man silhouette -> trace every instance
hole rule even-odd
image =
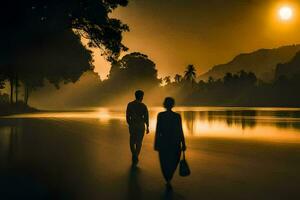
[[[145,130],[145,123],[146,125],[146,132],[148,135],[149,131],[149,119],[147,106],[143,103],[142,102],[144,96],[144,92],[138,89],[135,93],[135,100],[129,103],[127,107],[126,114],[126,119],[129,126],[130,140],[130,147],[132,154],[132,164],[136,166],[139,160],[138,157],[140,153],[142,145],[142,141],[144,136]]]

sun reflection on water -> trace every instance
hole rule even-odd
[[[295,142],[300,142],[300,109],[276,109],[268,108],[264,109],[248,108],[229,108],[193,107],[189,108],[185,107],[179,107],[175,110],[182,116],[183,129],[186,136],[193,137],[227,137],[242,138],[281,140]],[[79,119],[98,119],[99,123],[111,123],[111,120],[119,121],[121,126],[126,125],[125,109],[96,108],[98,109],[83,111],[57,112],[53,112],[17,115],[6,117],[7,118],[46,118]],[[156,107],[150,109],[150,131],[154,134],[156,126],[157,114],[164,109]]]
[[[223,110],[220,108],[214,109],[214,111],[204,108],[200,108],[198,112],[196,108],[187,109],[189,108],[180,108],[176,111],[182,115],[182,124],[185,135],[192,137],[214,137],[248,139],[259,139],[276,141],[295,142],[300,143],[300,109],[291,110],[293,109],[260,109],[256,110],[250,109],[251,110],[232,108],[234,109],[227,108]],[[158,111],[152,113],[151,118],[150,126],[152,130],[155,130],[156,122],[156,118]]]

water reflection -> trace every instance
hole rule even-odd
[[[300,109],[295,109],[289,108],[285,109],[281,108],[232,108],[210,107],[177,107],[177,112],[181,113],[184,131],[187,136],[234,137],[242,137],[247,138],[251,137],[260,139],[264,138],[286,140],[297,142],[300,140]],[[47,118],[80,119],[98,119],[100,124],[110,124],[117,120],[125,125],[125,118],[124,109],[97,108],[93,110],[77,111],[40,113],[34,114],[28,114],[11,116],[8,118]],[[156,118],[158,113],[164,109],[158,108],[150,108],[150,127],[153,133],[156,126]]]
[[[228,137],[232,137],[260,139],[268,139],[295,142],[300,142],[300,109],[260,109],[238,108],[213,108],[207,109],[199,108],[199,111],[195,108],[178,108],[177,111],[181,114],[183,123],[183,128],[186,135],[191,136]],[[156,121],[155,116],[151,119],[151,123],[153,130],[155,127]],[[151,115],[156,116],[158,112]]]
[[[20,135],[22,127],[17,125],[19,124],[18,123],[12,124],[9,121],[5,120],[1,120],[0,127],[0,154],[1,162],[13,162],[17,155],[18,145],[20,139]]]

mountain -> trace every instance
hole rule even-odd
[[[298,75],[299,78],[300,72],[300,53],[299,51],[291,61],[284,64],[278,64],[277,69],[276,67],[275,77],[278,78],[281,76],[285,76],[289,78],[293,78],[291,77]]]
[[[289,46],[283,46],[278,48],[270,49],[261,49],[250,53],[246,53],[238,55],[231,61],[229,63],[217,65],[210,70],[199,77],[200,80],[207,80],[210,76],[216,79],[222,78],[227,72],[236,73],[242,70],[249,72],[254,72],[259,79],[266,81],[270,81],[275,78],[275,74],[276,66],[281,63],[286,63],[294,57],[296,53],[300,51],[300,45],[291,45]]]

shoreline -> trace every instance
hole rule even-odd
[[[20,103],[22,104],[18,104],[10,105],[11,104],[4,105],[0,105],[0,117],[2,117],[19,114],[40,113],[45,113],[66,112],[72,112],[76,111],[81,112],[88,112],[93,111],[96,109],[106,108],[109,109],[117,110],[121,109],[122,110],[126,109],[126,106],[115,106],[103,105],[87,107],[79,107],[81,106],[64,109],[60,108],[50,109],[39,109]],[[182,107],[191,108],[214,108],[218,109],[222,108],[229,109],[240,109],[251,110],[256,109],[261,110],[270,110],[274,109],[287,110],[299,110],[300,112],[300,107],[276,106],[237,106],[239,105],[232,106],[226,105],[228,106],[216,105],[180,105],[180,104],[175,107],[174,111],[180,111]],[[154,105],[149,105],[149,110],[154,110],[163,108],[162,106]]]
[[[1,104],[0,107],[0,115],[1,117],[10,115],[19,114],[28,113],[32,113],[43,112],[43,110],[40,110],[27,105],[22,103],[17,103],[19,104]]]

